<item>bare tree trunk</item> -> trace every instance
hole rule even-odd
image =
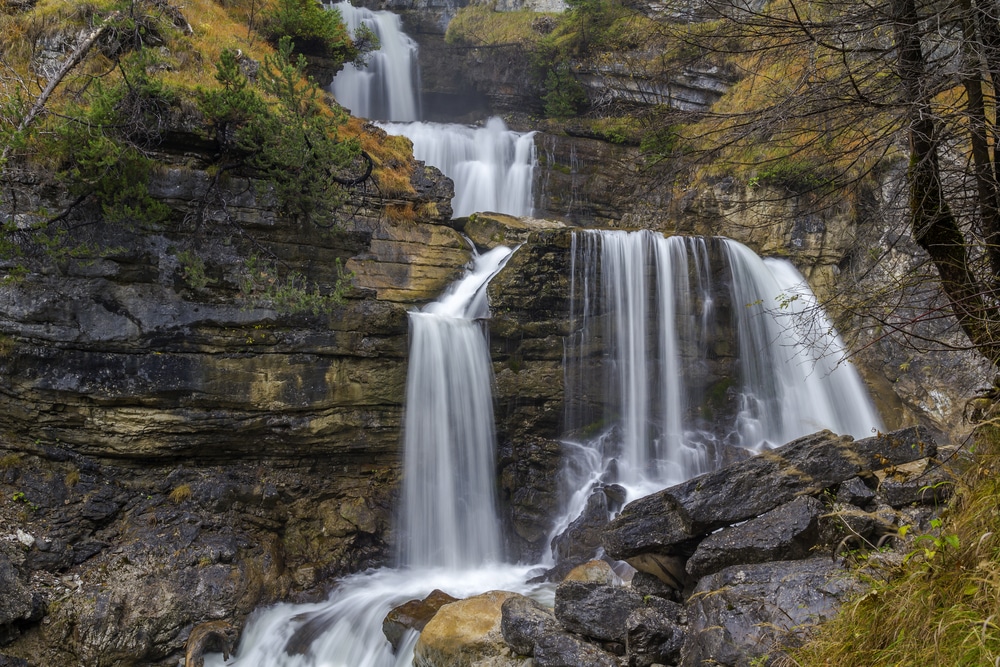
[[[22,119],[15,131],[15,135],[19,135],[29,128],[43,110],[49,98],[64,78],[84,57],[96,41],[108,27],[111,21],[118,16],[120,12],[114,12],[98,27],[91,30],[64,63],[57,73],[53,76],[27,113]],[[9,142],[0,155],[0,166],[5,163],[10,154],[13,144]]]
[[[994,163],[990,153],[989,140],[990,125],[987,117],[983,85],[983,62],[980,54],[982,50],[974,12],[979,13],[972,7],[971,0],[961,0],[963,28],[962,55],[962,81],[967,97],[966,113],[968,118],[974,177],[976,182],[983,240],[994,278],[988,282],[994,290],[997,285],[996,276],[1000,276],[1000,200]]]
[[[909,107],[910,169],[910,211],[913,236],[919,245],[926,250],[939,272],[943,288],[950,301],[960,325],[974,345],[996,366],[1000,366],[1000,342],[992,334],[998,313],[988,302],[982,284],[970,269],[965,236],[960,229],[944,195],[940,175],[934,119],[928,95],[923,86],[925,79],[925,61],[922,53],[915,0],[891,0],[899,71],[903,87],[904,100]]]

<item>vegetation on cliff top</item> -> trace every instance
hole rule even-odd
[[[4,197],[8,211],[0,251],[7,257],[20,253],[22,260],[9,264],[8,277],[25,272],[25,257],[97,257],[100,242],[81,242],[74,230],[80,226],[76,213],[97,206],[105,223],[153,231],[166,224],[194,225],[195,232],[228,243],[227,239],[251,239],[246,230],[207,222],[206,211],[216,203],[217,185],[230,174],[248,176],[265,185],[259,194],[276,201],[282,217],[333,230],[346,213],[340,210],[348,189],[371,181],[384,194],[412,191],[410,146],[365,128],[319,90],[307,74],[303,52],[323,58],[327,68],[362,59],[375,42],[367,30],[350,37],[337,14],[309,0],[236,1],[221,4],[207,0],[195,0],[180,7],[152,0],[101,0],[80,4],[41,0],[36,4],[0,4],[0,171],[8,179],[11,167],[29,166],[39,172],[49,171],[73,198],[62,211],[28,209],[7,190]],[[314,310],[336,301],[346,284],[343,280],[322,293],[251,240],[245,250],[251,258],[241,283],[258,300]],[[164,160],[172,163],[191,141],[213,142],[216,150],[199,158],[215,178],[194,219],[172,220],[177,214],[150,194],[150,181]]]

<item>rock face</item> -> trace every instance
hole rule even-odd
[[[406,368],[407,309],[437,297],[470,260],[470,248],[450,223],[451,182],[414,161],[411,193],[380,199],[358,191],[346,206],[342,229],[330,231],[281,217],[265,188],[237,175],[214,181],[191,153],[183,164],[167,155],[149,191],[172,211],[169,220],[157,227],[111,223],[85,202],[72,207],[68,195],[38,173],[11,170],[2,213],[28,223],[36,210],[66,211],[72,240],[92,249],[92,259],[26,257],[27,277],[0,285],[0,572],[4,593],[0,614],[0,652],[39,665],[176,665],[193,628],[203,622],[229,622],[238,627],[251,609],[275,600],[319,597],[335,576],[383,563],[390,546],[389,526],[400,466],[399,438]],[[239,291],[247,275],[248,236],[256,251],[309,278],[324,293],[334,289],[342,265],[353,274],[345,302],[326,314],[285,314]],[[268,266],[258,265],[256,279],[267,281]],[[394,209],[409,213],[390,221]]]

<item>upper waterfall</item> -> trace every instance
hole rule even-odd
[[[369,63],[360,69],[349,63],[333,80],[332,91],[337,100],[356,116],[387,122],[381,126],[391,134],[402,135],[412,140],[415,158],[439,169],[455,183],[453,213],[456,218],[487,211],[517,216],[531,216],[533,205],[533,177],[537,161],[534,134],[511,131],[500,118],[490,118],[481,126],[421,122],[418,55],[417,44],[403,32],[400,18],[390,12],[355,8],[348,1],[332,5],[340,11],[352,34],[363,23],[379,37],[380,49],[369,56]]]
[[[363,25],[373,32],[379,40],[380,48],[369,55],[367,65],[360,68],[348,62],[334,79],[331,89],[338,102],[349,109],[354,116],[385,121],[414,121],[420,119],[418,48],[416,42],[403,31],[400,17],[388,11],[376,11],[355,7],[346,1],[331,5],[341,13],[344,22],[352,35]]]

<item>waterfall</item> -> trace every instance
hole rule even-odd
[[[440,588],[461,597],[497,587],[528,592],[525,582],[527,567],[503,564],[495,495],[494,470],[495,443],[492,403],[492,369],[481,320],[489,316],[485,286],[511,255],[509,248],[499,247],[476,258],[474,269],[438,300],[419,312],[410,313],[410,359],[408,368],[404,428],[404,464],[403,501],[400,514],[401,534],[398,555],[399,569],[387,568],[344,577],[327,602],[302,605],[281,604],[258,612],[250,619],[235,657],[226,663],[219,654],[206,656],[205,667],[400,667],[411,665],[417,633],[410,633],[395,654],[382,632],[382,619],[397,605]]]
[[[410,313],[410,361],[408,370],[404,435],[404,483],[399,561],[403,566],[469,568],[502,558],[494,489],[495,436],[492,397],[492,368],[482,325],[472,318],[485,316],[484,286],[511,252],[502,246],[478,258],[475,271],[426,311]]]
[[[381,125],[388,133],[406,136],[413,142],[413,151],[416,158],[436,167],[454,181],[456,194],[452,204],[455,217],[464,217],[476,212],[492,211],[517,216],[529,216],[532,212],[532,181],[537,159],[533,133],[519,133],[510,131],[500,118],[490,118],[484,127],[471,127],[451,124],[429,123],[389,123]]]
[[[481,126],[420,122],[418,51],[416,43],[402,31],[400,17],[387,11],[376,12],[341,2],[332,6],[341,12],[345,23],[352,34],[363,24],[378,36],[381,48],[369,56],[368,64],[360,69],[349,63],[334,79],[331,90],[339,103],[350,109],[353,115],[385,122],[381,125],[388,133],[406,136],[414,143],[414,157],[438,168],[455,183],[455,196],[452,205],[455,218],[488,211],[517,216],[531,216],[533,203],[533,172],[538,163],[533,134],[510,131],[500,118],[490,118]]]
[[[351,110],[352,115],[375,120],[414,121],[420,119],[418,51],[417,43],[402,31],[401,17],[388,11],[374,11],[364,8],[356,8],[347,1],[331,5],[340,12],[345,24],[352,36],[362,24],[373,32],[379,40],[380,49],[368,55],[367,66],[360,68],[349,62],[334,78],[331,89],[339,103]]]
[[[571,439],[588,441],[601,452],[602,478],[623,483],[634,497],[679,482],[719,465],[735,447],[752,450],[777,445],[823,428],[861,438],[882,425],[862,381],[845,357],[843,345],[799,273],[785,260],[763,260],[743,245],[731,240],[676,237],[666,238],[655,232],[602,231],[574,233],[571,284],[571,334],[566,343],[566,423]]]

